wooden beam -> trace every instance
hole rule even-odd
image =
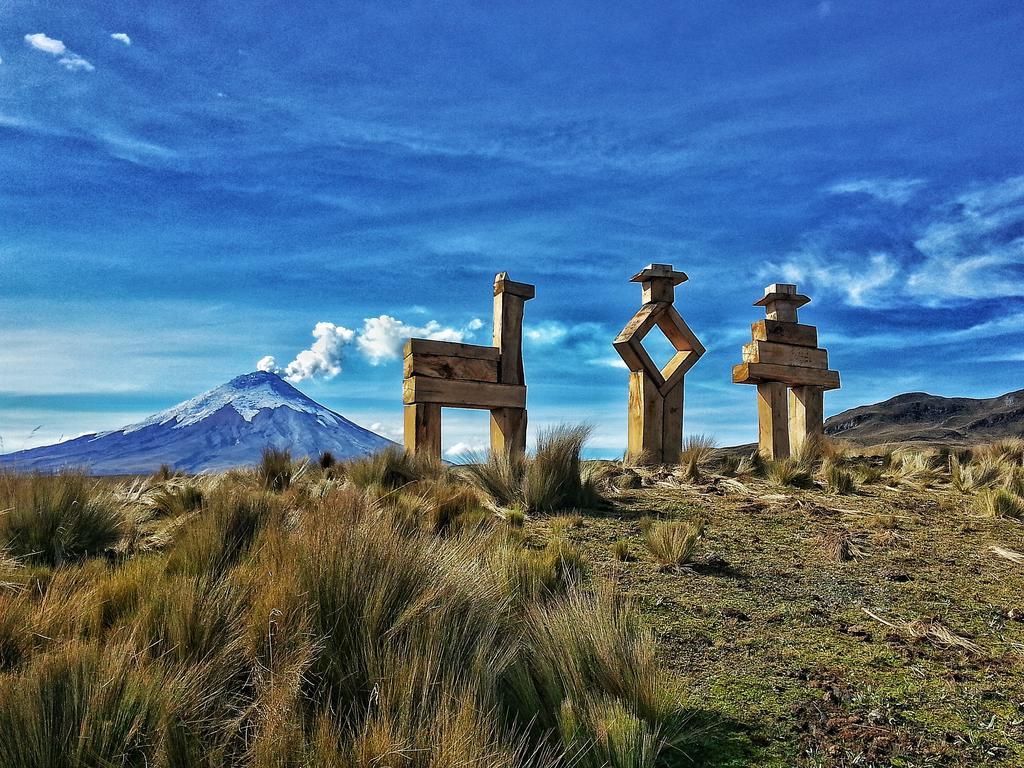
[[[760,320],[751,324],[753,340],[790,344],[809,347],[817,347],[817,329],[813,326],[767,320]]]
[[[773,381],[757,384],[759,436],[759,452],[768,459],[782,459],[790,456],[789,439],[789,427],[787,411],[787,389],[785,384]]]
[[[642,283],[642,302],[645,304],[655,302],[673,303],[674,299],[674,291],[675,281],[670,277],[653,277]]]
[[[493,344],[500,351],[499,370],[499,381],[505,384],[522,385],[525,381],[525,375],[522,354],[522,336],[524,305],[524,297],[508,292],[496,292],[494,297],[493,320]]]
[[[525,300],[531,299],[535,297],[535,285],[514,281],[508,278],[507,273],[502,272],[496,275],[494,286],[494,295],[496,296],[500,293],[508,293],[519,297]]]
[[[419,403],[404,406],[404,443],[406,451],[414,454],[440,458],[441,454],[441,405]]]
[[[627,448],[629,455],[635,460],[645,460],[651,463],[660,463],[662,459],[662,447],[664,418],[663,413],[664,398],[660,394],[654,381],[642,371],[630,373]]]
[[[519,408],[502,408],[490,410],[490,453],[495,456],[500,455],[521,456],[525,454],[526,446],[527,410]]]
[[[662,449],[661,462],[667,464],[678,464],[680,460],[683,432],[684,398],[684,387],[682,379],[666,394],[662,394],[663,400],[663,406]]]
[[[460,357],[443,355],[411,354],[404,359],[404,374],[406,378],[417,375],[453,380],[466,380],[496,383],[498,379],[498,361],[476,358]]]
[[[823,390],[817,387],[804,386],[791,388],[789,396],[789,428],[791,449],[797,452],[808,438],[820,438],[823,434]]]
[[[733,367],[733,383],[756,384],[763,382],[780,382],[790,386],[815,386],[826,390],[840,388],[839,372],[832,370],[823,370],[801,367],[795,367],[762,363],[742,363]]]
[[[404,349],[404,356],[424,354],[431,355],[460,357],[498,362],[501,352],[495,347],[415,338],[411,338],[406,343]]]
[[[827,350],[822,349],[763,341],[753,341],[743,347],[743,361],[750,363],[762,363],[822,369],[828,369],[828,355]]]
[[[403,381],[403,402],[407,404],[420,403],[434,403],[448,407],[488,409],[499,408],[526,408],[526,386],[470,381],[453,381],[423,376],[413,376]]]

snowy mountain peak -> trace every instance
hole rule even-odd
[[[391,441],[346,419],[339,414],[315,402],[273,373],[257,371],[240,376],[222,385],[158,413],[138,423],[107,432],[86,435],[65,442],[0,456],[0,465],[28,471],[50,471],[66,467],[85,468],[96,474],[149,473],[164,463],[189,472],[217,471],[257,462],[266,447],[290,450],[293,457],[315,457],[328,450],[339,460],[369,455],[394,445]]]
[[[297,390],[274,373],[262,371],[255,371],[235,378],[224,384],[150,417],[143,421],[115,431],[127,434],[150,426],[172,422],[172,428],[181,428],[201,422],[226,407],[230,407],[249,423],[262,410],[272,410],[283,407],[299,412],[312,414],[323,426],[338,426],[343,421],[339,415],[320,405]]]

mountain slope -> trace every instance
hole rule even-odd
[[[294,457],[317,456],[326,449],[339,459],[357,457],[377,452],[393,443],[313,401],[273,373],[255,372],[237,377],[227,383],[134,424],[112,431],[87,435],[61,443],[0,456],[0,464],[24,470],[48,471],[65,467],[82,467],[95,474],[148,473],[165,463],[187,472],[216,471],[256,462],[266,446],[289,449]]]
[[[1024,434],[1024,389],[997,397],[985,399],[941,397],[918,392],[900,395],[880,403],[854,408],[829,418],[825,423],[826,435],[843,438],[863,445],[902,442],[965,443],[983,442]]]

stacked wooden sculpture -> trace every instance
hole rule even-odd
[[[630,279],[642,284],[643,305],[613,342],[614,347],[630,370],[627,451],[633,461],[654,464],[678,463],[681,450],[684,400],[684,375],[706,351],[673,305],[675,287],[688,279],[686,275],[665,264],[651,264]],[[642,340],[656,325],[675,349],[675,354],[660,370],[642,345]]]
[[[403,387],[405,448],[413,453],[441,457],[441,407],[485,409],[490,411],[490,441],[492,453],[524,453],[526,444],[526,391],[522,352],[522,327],[525,302],[535,296],[535,286],[510,280],[507,273],[499,273],[494,280],[493,347],[411,338],[405,346],[405,376]]]
[[[828,351],[817,348],[817,332],[816,327],[798,324],[797,309],[810,301],[809,297],[798,293],[795,284],[773,284],[766,288],[764,297],[753,305],[765,307],[767,318],[752,324],[752,341],[743,347],[743,362],[733,368],[733,382],[757,385],[760,452],[769,459],[788,458],[791,450],[798,450],[807,438],[823,435],[823,391],[840,387],[839,372],[828,369]]]

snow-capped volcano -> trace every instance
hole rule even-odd
[[[339,459],[368,455],[394,444],[390,441],[356,424],[312,400],[273,373],[260,371],[246,374],[137,423],[111,431],[87,435],[55,445],[26,450],[0,456],[0,464],[23,470],[51,470],[67,467],[83,468],[94,474],[149,473],[165,463],[187,472],[216,471],[257,462],[265,447],[289,449],[294,457],[315,456],[327,450]]]

